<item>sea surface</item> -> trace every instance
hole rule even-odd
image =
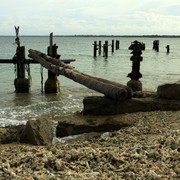
[[[175,38],[161,37],[155,38],[149,37],[97,37],[83,37],[75,36],[71,37],[61,36],[54,36],[54,42],[58,47],[58,54],[60,54],[62,59],[76,59],[76,61],[70,64],[80,71],[87,74],[125,84],[130,80],[126,75],[132,71],[132,63],[130,60],[131,52],[128,48],[135,39],[146,44],[146,50],[142,52],[143,61],[141,63],[140,71],[143,76],[140,80],[142,81],[144,90],[156,91],[158,85],[170,82],[175,82],[180,80],[180,38]],[[13,64],[0,64],[0,127],[18,124],[24,124],[27,120],[31,119],[35,120],[39,118],[46,118],[55,122],[61,120],[65,117],[73,115],[76,111],[80,111],[83,109],[83,105],[82,101],[85,96],[98,95],[102,95],[62,76],[57,77],[60,81],[61,91],[59,94],[45,94],[41,92],[42,86],[42,76],[44,84],[47,78],[47,70],[41,68],[40,64],[34,64],[30,66],[31,70],[32,84],[30,93],[24,94],[14,92],[14,80],[16,77],[15,68]],[[34,49],[46,53],[49,45],[49,37],[23,36],[20,37],[21,45],[25,46],[26,50],[26,58],[28,58],[28,49]],[[93,57],[93,43],[100,40],[104,43],[107,39],[111,45],[112,40],[120,40],[120,49],[111,54],[111,48],[109,45],[109,57],[106,58],[102,56]],[[0,36],[0,59],[12,59],[16,51],[15,37]],[[159,52],[157,52],[152,49],[153,43],[157,38],[160,41]],[[168,55],[165,47],[170,44],[170,52]]]

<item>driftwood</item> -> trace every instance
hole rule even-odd
[[[62,75],[89,88],[104,94],[105,95],[113,99],[120,100],[124,100],[128,98],[131,98],[131,91],[127,86],[121,85],[121,84],[106,80],[101,78],[97,78],[80,72],[76,70],[71,66],[66,64],[61,61],[54,58],[52,58],[40,52],[30,49],[29,52],[29,57],[30,57],[37,61],[44,67],[58,75]]]

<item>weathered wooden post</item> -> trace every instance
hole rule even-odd
[[[153,49],[158,52],[159,52],[159,40],[154,40],[153,43]]]
[[[170,46],[168,45],[166,46],[167,52],[168,55],[170,51]]]
[[[25,56],[25,48],[24,46],[20,46],[19,30],[19,26],[17,27],[15,26],[16,37],[15,41],[17,45],[16,53],[12,60],[16,67],[17,77],[14,81],[15,88],[15,92],[20,93],[25,93],[29,92],[30,85],[29,80],[30,79],[25,78],[25,65],[26,61]]]
[[[114,53],[114,40],[112,40],[112,43],[111,47],[112,49],[112,53]]]
[[[103,51],[104,57],[108,57],[108,41],[105,41],[105,44],[103,46]]]
[[[99,41],[98,49],[99,51],[99,55],[101,55],[101,41]]]
[[[157,40],[156,43],[156,51],[159,52],[159,40]]]
[[[60,91],[60,83],[58,79],[57,80],[57,75],[54,73],[48,70],[48,78],[45,83],[45,93],[59,93]],[[58,46],[57,47],[55,43],[53,46],[53,33],[50,33],[50,45],[47,50],[48,55],[57,59],[59,59],[60,55],[57,54],[57,50]]]
[[[94,41],[94,45],[93,43],[94,47],[93,52],[95,58],[97,55],[97,41]]]
[[[143,57],[141,57],[142,51],[141,49],[142,47],[141,43],[137,41],[134,41],[133,44],[133,51],[130,53],[134,55],[133,56],[132,55],[130,59],[132,62],[132,72],[126,76],[131,78],[131,80],[127,82],[127,86],[131,88],[133,92],[138,91],[142,91],[142,84],[140,80],[139,82],[139,78],[143,77],[142,76],[142,74],[140,72],[140,61],[144,60],[143,59]]]
[[[120,49],[119,48],[119,40],[116,40],[116,50]]]

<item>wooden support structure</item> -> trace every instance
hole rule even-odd
[[[20,46],[19,30],[19,26],[17,27],[15,26],[16,37],[15,41],[17,45],[16,53],[12,60],[15,65],[16,63],[17,78],[14,80],[15,90],[17,93],[25,93],[29,92],[30,84],[30,79],[27,79],[25,76],[25,60],[26,62],[25,55],[25,48],[24,46]]]
[[[31,77],[30,74],[30,64],[38,64],[40,63],[32,59],[26,59],[25,56],[25,48],[24,46],[20,46],[19,29],[19,25],[17,28],[15,25],[15,31],[16,35],[15,42],[17,44],[16,53],[13,58],[14,59],[0,59],[0,64],[14,64],[16,69],[16,79],[14,80],[15,92],[20,93],[25,93],[29,92],[30,86]],[[59,87],[58,83],[57,76],[56,74],[50,71],[48,71],[48,80],[49,78],[51,82],[49,86],[47,82],[47,86],[45,89],[47,92],[47,94],[50,90],[48,89],[51,89],[51,93],[56,93],[59,91]],[[57,54],[57,48],[56,44],[53,45],[52,33],[51,32],[50,39],[50,45],[48,48],[48,53],[49,55],[58,59],[60,58],[60,55]],[[61,62],[68,64],[71,62],[75,61],[75,59],[61,59]],[[26,78],[26,71],[27,69],[28,77],[29,78]],[[54,87],[55,85],[55,89]]]
[[[142,76],[142,74],[140,72],[140,62],[144,59],[141,57],[142,51],[142,44],[140,42],[136,41],[135,41],[131,44],[133,51],[130,53],[134,55],[133,56],[132,55],[130,59],[132,62],[132,72],[127,75],[127,77],[129,77],[132,79],[127,83],[128,87],[130,87],[134,92],[137,91],[142,91],[142,84],[139,80]]]
[[[45,83],[45,93],[59,93],[60,91],[60,83],[58,79],[57,78],[57,74],[53,73],[52,71],[48,70],[48,78]],[[60,55],[57,54],[57,50],[58,46],[57,47],[55,43],[53,46],[53,33],[50,33],[50,45],[47,50],[48,55],[55,58],[59,59]]]
[[[49,57],[42,53],[31,49],[29,51],[29,57],[30,57],[39,62],[42,66],[55,73],[55,74],[59,74],[64,76],[89,88],[99,92],[102,93],[108,97],[109,97],[118,101],[122,101],[126,99],[131,98],[132,94],[132,92],[130,88],[121,84],[112,82],[104,79],[98,78],[93,77],[77,71],[71,66],[67,65],[61,61],[57,62],[57,59]]]

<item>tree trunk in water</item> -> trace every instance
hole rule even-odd
[[[39,62],[42,66],[55,73],[59,75],[59,74],[64,76],[89,88],[104,94],[105,95],[113,99],[121,101],[131,97],[132,96],[131,91],[127,86],[121,85],[121,84],[106,80],[101,78],[97,78],[80,72],[76,70],[71,66],[66,64],[61,61],[54,58],[52,58],[40,52],[30,49],[29,52],[29,57],[30,57]]]

